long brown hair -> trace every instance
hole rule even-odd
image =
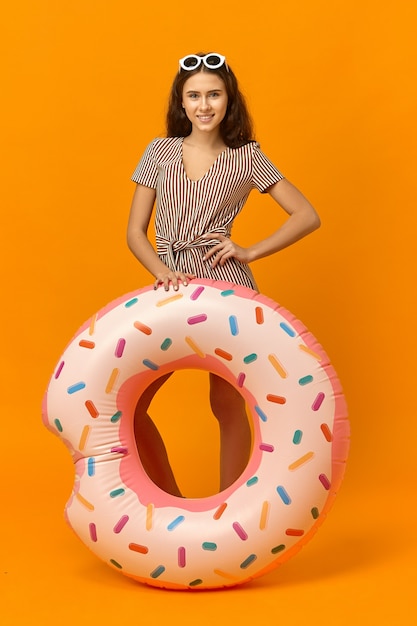
[[[217,69],[208,69],[202,62],[196,70],[185,70],[181,68],[174,79],[169,99],[166,123],[167,137],[186,137],[191,133],[192,125],[182,106],[183,87],[188,78],[201,71],[211,72],[217,74],[225,84],[228,100],[227,110],[225,116],[220,125],[220,131],[223,141],[228,147],[235,148],[254,140],[252,122],[244,97],[240,91],[236,77],[231,68],[225,63]],[[197,56],[205,56],[205,53],[197,53]]]

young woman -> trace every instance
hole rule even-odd
[[[154,139],[147,148],[132,177],[136,185],[128,225],[128,245],[135,256],[155,277],[154,288],[177,289],[180,282],[185,286],[195,277],[224,280],[257,290],[249,263],[283,249],[315,230],[320,224],[319,217],[310,203],[279,171],[263,153],[253,138],[250,118],[235,76],[223,55],[198,53],[186,56],[179,61],[179,69],[172,86],[167,115],[167,137]],[[247,466],[251,448],[251,435],[243,398],[228,382],[210,373],[210,404],[220,428],[220,491],[235,481]],[[150,478],[161,488],[174,495],[181,495],[173,474],[162,439],[148,413],[149,403],[170,374],[155,381],[140,398],[135,413],[135,430],[142,463]],[[243,248],[230,238],[233,221],[244,205],[250,192],[254,188],[263,193],[268,193],[288,215],[286,222],[268,237]],[[148,238],[147,232],[155,204],[156,252]]]

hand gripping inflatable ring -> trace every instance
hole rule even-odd
[[[82,541],[99,557],[126,575],[154,586],[177,589],[216,588],[236,585],[268,572],[297,552],[310,539],[327,514],[342,480],[348,451],[349,427],[343,394],[337,377],[322,348],[300,322],[273,301],[247,288],[209,280],[194,280],[174,293],[147,287],[110,303],[79,330],[61,357],[43,400],[43,421],[50,430],[60,436],[73,455],[76,473],[73,493],[66,507],[66,519]],[[253,450],[247,468],[234,484],[216,495],[198,499],[179,498],[165,493],[150,480],[140,462],[133,431],[133,414],[138,399],[151,382],[166,373],[184,368],[195,368],[213,372],[233,384],[245,398],[252,418]]]

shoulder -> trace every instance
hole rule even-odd
[[[148,145],[147,150],[155,161],[160,162],[168,161],[181,154],[183,138],[181,137],[165,137],[167,138],[155,137]]]
[[[257,141],[253,140],[249,141],[241,146],[230,148],[231,152],[237,155],[248,157],[252,157],[255,154],[260,152],[260,145]]]

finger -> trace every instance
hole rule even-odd
[[[174,282],[175,276],[173,272],[170,272],[160,277],[160,281],[163,286],[165,291],[169,291],[170,286],[171,282],[174,286]]]
[[[218,264],[221,264],[222,254],[222,253],[220,250],[216,255],[212,261],[211,266],[211,268],[215,268]]]
[[[175,273],[171,275],[170,281],[172,284],[174,291],[178,291],[179,287],[178,279],[178,275]]]
[[[179,277],[184,286],[187,286],[189,282],[194,276],[189,274],[181,273]]]
[[[222,250],[224,244],[222,243],[220,243],[212,247],[207,251],[203,257],[203,260],[207,260],[218,253],[218,252]]]

